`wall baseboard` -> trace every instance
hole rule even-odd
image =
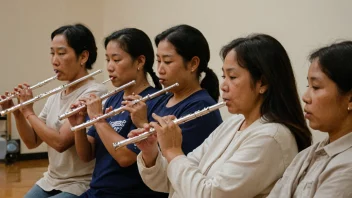
[[[48,153],[46,152],[42,152],[38,153],[34,153],[20,154],[17,160],[20,161],[29,160],[44,159],[48,159]]]

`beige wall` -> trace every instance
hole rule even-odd
[[[94,69],[105,69],[102,43],[103,37],[115,30],[127,27],[136,27],[145,31],[152,39],[163,30],[174,25],[184,23],[195,26],[202,31],[210,43],[212,57],[209,65],[220,77],[222,63],[218,54],[221,47],[236,37],[243,36],[256,32],[269,34],[277,38],[286,48],[291,58],[298,83],[300,95],[305,90],[308,65],[307,56],[311,50],[339,39],[352,39],[352,28],[350,24],[352,14],[348,9],[352,6],[352,2],[347,0],[333,1],[323,0],[301,1],[245,1],[225,0],[221,1],[201,0],[180,0],[176,1],[166,0],[108,0],[102,1],[88,0],[65,0],[61,1],[35,0],[0,0],[0,19],[1,29],[0,38],[1,82],[0,93],[23,81],[34,83],[53,75],[49,57],[50,34],[55,28],[68,23],[81,22],[89,26],[95,35],[99,49],[98,61]],[[45,146],[30,151],[22,144],[22,153],[45,151]],[[45,101],[36,103],[35,108],[38,113]],[[314,133],[316,141],[324,136],[320,133]],[[46,90],[58,85],[54,83],[40,90]],[[108,75],[106,74],[96,77],[101,81]],[[222,109],[222,115],[227,118],[226,109]],[[13,127],[14,137],[18,137],[15,127]]]
[[[68,0],[57,1],[49,0],[0,0],[0,22],[1,26],[0,41],[0,56],[1,64],[0,83],[1,81],[0,92],[2,93],[6,90],[11,89],[19,83],[26,82],[33,84],[43,80],[54,75],[50,61],[50,35],[52,31],[62,25],[79,22],[86,24],[93,32],[96,37],[97,42],[101,43],[103,36],[102,12],[103,6],[99,1],[91,0],[76,0],[72,1]],[[29,151],[23,143],[20,148],[22,153],[40,152],[47,151],[46,146],[44,143],[38,148]],[[62,84],[59,81],[33,91],[37,94],[45,92]],[[38,101],[34,106],[36,112],[39,113],[46,100]],[[103,59],[100,55],[94,69],[103,69]],[[19,138],[19,136],[14,123],[12,123],[13,138]],[[99,53],[104,53],[103,49],[99,43],[100,48]],[[102,75],[96,78],[103,81],[104,76]]]

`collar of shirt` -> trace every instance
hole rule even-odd
[[[320,143],[315,152],[318,154],[322,154],[324,151],[330,156],[328,157],[332,157],[338,154],[343,152],[352,147],[352,132],[350,132],[337,140],[329,144],[329,137],[328,137],[323,141]]]

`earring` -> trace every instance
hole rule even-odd
[[[137,70],[138,71],[141,69],[138,67]]]
[[[349,106],[347,109],[349,112],[351,110]]]
[[[263,94],[265,92],[261,89],[259,92],[261,93],[259,94]]]
[[[83,66],[83,63],[80,63],[81,66]]]

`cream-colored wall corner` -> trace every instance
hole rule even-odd
[[[69,0],[56,1],[38,0],[26,1],[28,0],[2,0],[0,8],[0,22],[1,26],[0,41],[0,54],[1,66],[0,79],[1,83],[0,90],[1,93],[14,87],[19,83],[26,82],[33,84],[43,80],[54,75],[50,61],[50,36],[51,32],[60,26],[79,22],[85,24],[92,30],[97,42],[98,48],[98,59],[93,70],[99,69],[103,69],[104,51],[101,42],[103,38],[102,10],[103,6],[100,1],[90,0],[77,0],[73,1]],[[45,143],[33,150],[28,150],[23,143],[21,146],[21,153],[45,152],[47,149]],[[42,93],[63,84],[63,82],[55,82],[36,90],[35,89],[34,94]],[[46,100],[45,99],[34,104],[35,110],[38,115]],[[12,124],[12,138],[19,138],[19,137],[14,121]],[[104,80],[105,74],[96,76],[98,81]]]

